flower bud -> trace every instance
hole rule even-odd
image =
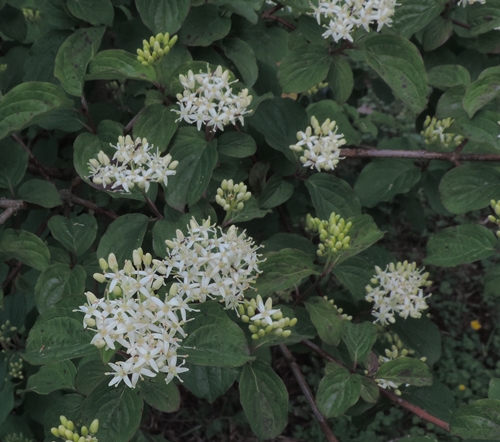
[[[98,419],[94,419],[89,427],[89,432],[93,434],[95,434],[98,432],[99,426],[99,421]]]
[[[56,437],[60,437],[60,433],[58,429],[59,428],[53,427],[51,429],[51,433]]]

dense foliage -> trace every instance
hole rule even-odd
[[[0,0],[0,301],[0,440],[8,442],[65,440],[102,442],[272,439],[282,434],[297,440],[408,441],[415,442],[500,440],[499,294],[500,149],[500,0],[284,0],[280,3],[251,0]]]

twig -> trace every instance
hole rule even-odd
[[[91,132],[95,134],[97,133],[97,129],[93,120],[90,114],[88,105],[85,97],[82,93],[81,97],[82,109],[82,113],[86,118],[88,123],[88,127],[86,124],[86,126]]]
[[[6,209],[0,214],[0,225],[6,222],[8,218],[15,214],[19,210],[26,209],[27,205],[23,200],[0,199],[0,208]]]
[[[51,180],[50,176],[47,173],[46,169],[38,160],[34,155],[27,145],[25,144],[17,134],[12,134],[11,136],[27,153],[30,159],[30,160],[34,165],[40,174],[43,178],[49,181]]]
[[[264,20],[274,20],[282,24],[286,27],[292,30],[296,30],[296,26],[281,17],[280,17],[273,15],[274,13],[283,8],[283,5],[279,4],[277,4],[277,5],[265,11],[261,14],[261,18]]]
[[[288,348],[283,344],[279,344],[279,347],[285,358],[300,387],[300,388],[313,412],[313,413],[325,436],[328,442],[339,442],[328,425],[326,420],[317,407],[315,400],[298,366]]]
[[[277,206],[277,210],[281,220],[286,229],[289,233],[293,233],[293,229],[288,219],[282,206]]]
[[[449,432],[450,431],[450,427],[448,423],[432,415],[423,409],[403,399],[395,394],[380,387],[379,388],[380,393],[392,401],[397,404],[413,413],[420,418],[425,420]],[[340,366],[347,368],[341,361],[339,361],[312,342],[308,340],[303,340],[301,343],[316,353],[323,358]]]
[[[465,23],[457,21],[457,20],[447,17],[445,18],[449,20],[452,22],[452,23],[460,27],[470,30],[471,28],[471,26]]]
[[[157,219],[162,219],[163,217],[163,215],[161,214],[156,206],[152,200],[147,196],[146,192],[141,189],[141,192],[147,204]]]
[[[52,167],[43,166],[44,171],[52,178],[63,180],[70,180],[73,175],[73,169],[68,168],[64,169],[60,169]],[[32,161],[31,163],[28,164],[28,172],[32,174],[36,174],[41,175],[39,170]]]
[[[74,195],[67,189],[64,189],[60,191],[61,198],[66,202],[70,204],[75,204],[86,208],[95,212],[106,216],[111,219],[116,220],[119,216],[117,213],[111,210],[105,209],[90,201],[81,198]]]
[[[457,147],[453,153],[452,159],[451,160],[454,164],[456,167],[460,166],[460,163],[458,159],[460,155],[460,153],[465,146],[467,144],[468,140],[466,137]]]
[[[127,134],[132,129],[136,122],[138,118],[141,114],[145,108],[143,108],[128,122],[124,129],[124,133]]]

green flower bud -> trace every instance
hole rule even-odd
[[[60,433],[58,429],[59,428],[53,427],[51,429],[51,433],[56,437],[60,437]]]
[[[89,427],[89,432],[93,434],[95,434],[98,432],[99,426],[99,421],[98,419],[94,419]]]

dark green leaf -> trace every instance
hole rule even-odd
[[[231,37],[233,38],[228,38],[223,41],[223,48],[226,56],[233,62],[240,73],[244,83],[249,87],[253,86],[258,77],[258,68],[255,54],[251,46],[247,43],[239,38]]]
[[[487,269],[483,280],[484,286],[484,295],[489,296],[500,296],[500,266],[496,265]]]
[[[10,189],[14,193],[14,188],[23,178],[27,168],[29,157],[27,152],[18,144],[11,139],[0,140],[0,155],[2,159],[0,162],[0,187]]]
[[[416,386],[428,386],[432,385],[432,375],[427,365],[419,359],[406,357],[396,359],[386,362],[377,370],[376,379],[382,379],[393,382],[397,385],[408,384]]]
[[[367,377],[361,377],[361,386],[360,395],[363,400],[369,403],[376,403],[380,395],[378,386],[376,382],[371,379]]]
[[[489,230],[484,227],[477,225],[459,225],[459,226],[447,228],[431,236],[427,244],[427,257],[424,263],[446,267],[452,267],[486,258],[494,254],[497,240],[494,234]]]
[[[189,10],[189,2],[182,0],[136,0],[135,3],[142,20],[147,27],[155,34],[168,32],[172,34],[178,31],[187,15]]]
[[[447,90],[440,98],[438,102],[435,115],[437,119],[451,118],[455,118],[463,116],[466,116],[465,110],[463,109],[462,102],[465,92],[465,86],[459,85],[460,86],[455,86]]]
[[[62,204],[62,201],[58,191],[54,184],[45,180],[33,179],[23,183],[18,192],[19,198],[27,202],[39,205],[46,208],[51,208]]]
[[[197,397],[204,399],[212,404],[217,398],[225,393],[232,386],[238,375],[238,370],[233,368],[205,366],[195,365],[187,363],[186,366],[190,370],[182,374],[183,385]]]
[[[106,28],[102,27],[88,28],[80,29],[66,39],[59,49],[55,62],[54,75],[60,80],[63,87],[70,95],[81,96],[83,87],[83,79],[85,75],[88,64],[97,52]]]
[[[370,353],[371,349],[377,338],[377,328],[372,322],[363,322],[358,324],[354,324],[349,321],[346,321],[343,326],[342,331],[342,339],[346,345],[352,361],[356,364],[364,362]]]
[[[256,218],[261,218],[265,216],[272,211],[270,210],[272,209],[262,210],[259,207],[258,201],[252,196],[247,202],[246,200],[243,210],[236,212],[234,218],[230,221],[233,223],[244,222],[249,221]]]
[[[500,379],[498,378],[492,378],[489,383],[488,394],[488,398],[491,399],[500,399]]]
[[[40,120],[56,109],[72,107],[73,105],[72,101],[68,99],[63,91],[53,84],[41,82],[30,82],[18,85],[7,93],[0,101],[0,139],[13,132],[23,129]]]
[[[427,89],[426,74],[422,59],[420,54],[414,45],[404,38],[388,34],[373,34],[368,36],[364,42],[364,46],[366,53],[366,59],[368,63],[382,78],[391,88],[395,95],[406,103],[414,113],[420,113],[427,103]]]
[[[217,148],[220,155],[221,154],[236,158],[244,158],[253,155],[256,151],[257,148],[255,140],[249,135],[241,132],[225,132],[222,136],[218,138]]]
[[[118,442],[128,442],[132,437],[138,428],[141,420],[143,405],[143,401],[138,390],[133,390],[123,384],[117,387],[110,387],[102,383],[94,389],[90,395],[86,398],[82,408],[82,420],[85,422],[91,422],[95,419],[99,419],[99,429],[98,436],[100,440]]]
[[[4,260],[14,258],[27,265],[41,271],[48,267],[50,259],[50,254],[48,249],[41,239],[32,233],[22,230],[6,229],[0,233],[0,254]]]
[[[401,159],[374,160],[363,169],[354,186],[354,189],[360,200],[362,205],[368,207],[375,207],[379,202],[392,200],[396,194],[406,193],[420,180],[420,169],[411,161]]]
[[[128,79],[144,80],[152,82],[156,80],[156,74],[154,70],[151,66],[144,66],[137,60],[137,56],[122,50],[114,49],[99,52],[92,60],[89,65],[88,73],[84,80],[105,80]]]
[[[139,382],[140,394],[145,401],[154,408],[162,412],[169,413],[179,410],[181,399],[179,390],[177,386],[174,382],[166,383],[165,381],[166,375],[162,374],[159,374],[154,377],[146,377]]]
[[[460,65],[448,64],[437,66],[429,70],[428,75],[429,85],[442,89],[447,89],[456,86],[462,85],[467,86],[470,82],[470,74],[464,67]]]
[[[395,9],[395,13],[392,18],[393,22],[393,28],[402,35],[407,38],[411,37],[412,35],[425,27],[432,19],[440,14],[444,8],[444,1],[426,0],[405,0],[402,4]]]
[[[293,195],[294,187],[290,182],[284,181],[280,174],[274,174],[266,184],[260,197],[259,198],[259,206],[263,209],[270,209],[280,205],[287,201]]]
[[[310,315],[311,319],[317,330],[319,336],[326,344],[336,346],[339,344],[341,339],[344,320],[338,312],[335,306],[328,301],[318,296],[309,297],[305,304],[306,308]]]
[[[285,233],[278,233],[263,241],[262,244],[266,253],[271,252],[278,252],[283,249],[288,248],[300,250],[308,255],[314,260],[316,257],[316,247],[305,237],[297,234]]]
[[[486,207],[490,204],[491,199],[497,198],[500,193],[500,173],[496,168],[480,164],[471,164],[454,168],[447,172],[443,177],[440,183],[439,188],[443,205],[451,212],[457,214],[461,214]]]
[[[103,258],[107,259],[110,253],[114,253],[119,264],[123,264],[125,259],[132,259],[132,252],[141,246],[147,228],[148,222],[147,216],[137,213],[124,215],[111,223],[106,232],[101,239],[97,251],[98,258]]]
[[[451,421],[451,434],[465,439],[470,438],[485,440],[490,440],[494,441],[500,439],[500,400],[494,399],[482,399],[459,408],[453,413]]]
[[[55,390],[68,389],[74,390],[74,382],[76,373],[76,369],[73,363],[68,360],[56,362],[42,366],[38,372],[29,377],[25,391],[32,391],[45,396]]]
[[[320,382],[316,395],[316,402],[321,413],[328,418],[341,416],[349,408],[357,402],[361,392],[361,375],[353,375],[345,368],[337,366],[333,367],[331,363],[329,372]]]
[[[26,38],[27,30],[27,24],[21,9],[16,8],[8,4],[2,8],[0,16],[0,31],[8,37],[14,40],[18,41],[22,41]]]
[[[500,95],[500,74],[496,74],[494,75],[489,75],[481,79],[472,82],[466,89],[465,95],[463,99],[463,106],[470,118],[474,116],[476,112]]]
[[[334,100],[341,105],[348,100],[352,92],[354,85],[354,80],[352,70],[349,62],[347,58],[342,56],[339,56],[332,58],[327,78],[328,84],[332,92]]]
[[[432,415],[446,422],[450,422],[453,410],[455,409],[455,402],[454,393],[445,385],[435,380],[434,381],[431,387],[413,387],[405,388],[402,392],[402,397],[411,403],[425,410]]]
[[[178,125],[175,121],[177,116],[172,110],[175,106],[166,107],[160,104],[154,104],[147,107],[140,113],[133,130],[134,137],[147,138],[149,145],[154,145],[160,152],[164,152],[167,148],[170,141],[176,132]]]
[[[227,17],[222,16],[218,7],[212,4],[205,4],[201,6],[191,8],[185,20],[179,33],[179,42],[187,46],[208,46],[215,41],[223,38],[229,33],[231,26],[231,20]]]
[[[93,360],[79,367],[75,380],[75,385],[78,392],[85,395],[89,394],[101,383],[106,380],[109,382],[112,378],[108,375],[104,374],[109,371],[109,366],[104,364],[99,360]]]
[[[480,143],[484,143],[496,149],[500,149],[500,145],[498,135],[498,122],[500,119],[500,113],[482,110],[475,114],[473,118],[471,119],[464,115],[456,119],[450,129],[450,131],[459,132],[470,140]]]
[[[288,404],[288,393],[284,384],[268,364],[260,361],[255,361],[254,363],[245,365],[239,381],[240,401],[251,428],[255,435],[260,439],[267,439],[276,437],[281,433],[287,424]]]
[[[495,29],[495,28],[500,26],[500,2],[497,0],[493,0],[487,3],[489,4],[478,6],[480,5],[475,5],[468,10],[467,20],[472,28],[470,32],[471,35],[479,35]]]
[[[304,278],[310,275],[317,274],[310,256],[295,249],[283,249],[278,252],[272,252],[265,255],[266,259],[259,267],[262,272],[257,280],[254,287],[261,296],[265,296],[277,291],[285,290],[297,284]]]
[[[337,213],[346,218],[361,214],[361,205],[358,198],[348,183],[341,179],[329,174],[318,173],[313,175],[306,180],[305,184],[311,196],[313,205],[316,210],[316,214],[320,219],[327,220],[333,212]]]
[[[92,215],[82,214],[73,218],[67,218],[60,215],[56,215],[50,218],[48,225],[52,235],[59,242],[68,250],[76,255],[82,255],[92,244],[96,238],[97,230],[97,221]]]
[[[423,46],[425,51],[431,51],[436,49],[442,46],[453,34],[453,25],[451,20],[443,18],[442,16],[437,16],[432,20],[424,30],[423,34],[422,39]]]
[[[97,25],[102,24],[110,26],[113,24],[114,12],[113,6],[110,0],[67,0],[67,6],[69,11],[76,17],[88,22],[93,25]]]

